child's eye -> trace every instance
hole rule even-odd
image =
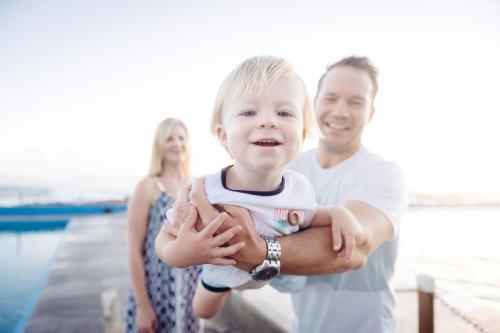
[[[246,117],[250,117],[256,115],[256,112],[252,110],[247,110],[243,112],[242,111],[242,115]]]
[[[283,110],[278,112],[278,116],[285,117],[292,117],[293,115],[293,113],[289,111]]]

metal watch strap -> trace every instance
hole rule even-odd
[[[266,281],[279,274],[280,270],[280,266],[281,248],[280,244],[278,240],[267,237],[263,237],[266,242],[267,252],[266,257],[262,263],[252,269],[250,273],[253,279],[257,281]]]
[[[266,258],[267,260],[279,262],[280,261],[281,253],[281,248],[280,243],[276,239],[270,238],[263,238],[266,240],[267,250],[267,256]]]

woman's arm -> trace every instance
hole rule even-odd
[[[132,196],[129,201],[127,214],[128,224],[128,252],[129,270],[132,286],[134,293],[138,312],[137,317],[137,325],[140,329],[153,332],[156,328],[156,317],[149,298],[142,252],[146,235],[147,229],[150,205],[154,194],[154,189],[150,179],[143,179],[137,186]]]

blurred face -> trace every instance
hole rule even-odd
[[[316,117],[323,137],[320,141],[320,149],[325,149],[333,153],[352,154],[356,152],[361,144],[361,139],[364,128],[369,121],[374,111],[372,104],[372,91],[373,87],[369,75],[365,71],[347,66],[335,67],[326,74],[316,97],[315,104]]]
[[[284,78],[260,92],[245,94],[231,102],[224,111],[223,123],[217,130],[218,136],[221,142],[233,158],[235,163],[235,167],[258,173],[275,171],[282,168],[295,159],[302,145],[303,117],[304,96],[302,88],[295,79]]]
[[[164,147],[164,153],[163,157],[164,161],[171,163],[179,163],[184,161],[186,157],[186,146],[187,134],[185,130],[182,126],[176,125],[170,135],[165,142]]]

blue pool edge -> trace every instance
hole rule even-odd
[[[14,333],[22,333],[25,331],[28,324],[31,318],[38,303],[38,300],[45,286],[50,275],[52,265],[56,260],[59,254],[61,248],[64,243],[65,238],[66,234],[66,228],[64,228],[61,239],[55,250],[53,255],[45,266],[41,274],[41,275],[32,291],[31,295],[28,301],[23,310],[14,330]]]

